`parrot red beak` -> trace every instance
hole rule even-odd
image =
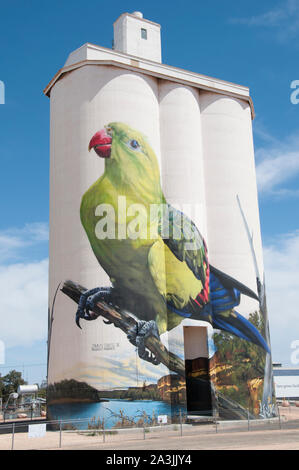
[[[99,157],[103,158],[109,158],[111,153],[111,149],[112,137],[107,133],[106,129],[102,129],[95,134],[90,141],[88,149],[89,151],[93,148]]]

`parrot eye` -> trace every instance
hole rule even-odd
[[[137,150],[141,147],[140,146],[139,143],[135,140],[131,140],[129,143],[129,145],[132,149]]]

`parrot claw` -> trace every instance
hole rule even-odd
[[[81,318],[88,321],[91,321],[97,318],[96,316],[92,315],[92,311],[94,307],[99,300],[103,300],[107,303],[111,298],[111,294],[112,288],[109,287],[103,288],[98,287],[98,288],[91,289],[86,291],[81,294],[76,315],[76,324],[81,330],[80,320]]]
[[[82,329],[80,323],[80,316],[78,315],[78,311],[76,314],[76,325],[81,329]]]
[[[139,357],[157,366],[160,362],[158,358],[153,354],[146,349],[145,344],[145,339],[150,336],[154,336],[158,339],[160,339],[158,328],[156,322],[153,320],[149,321],[138,321],[135,326],[130,329],[127,336],[129,340],[133,345],[137,347]]]

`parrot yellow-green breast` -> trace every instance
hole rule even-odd
[[[161,235],[161,208],[167,204],[161,188],[159,166],[156,156],[147,139],[139,132],[122,123],[111,123],[105,130],[96,134],[90,144],[99,156],[105,158],[105,170],[102,176],[87,190],[82,199],[80,211],[81,220],[97,260],[109,276],[113,286],[119,293],[128,309],[142,320],[155,320],[161,333],[176,326],[184,318],[166,307],[170,302],[176,309],[183,309],[202,291],[208,263],[204,263],[204,249],[203,244],[191,255],[176,243],[175,251],[170,243],[166,244]],[[201,270],[201,275],[196,275],[194,269]]]

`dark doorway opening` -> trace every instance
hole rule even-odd
[[[208,342],[207,327],[187,326],[184,329],[184,343],[185,361],[186,383],[187,405],[187,410],[188,414],[193,415],[212,416],[212,406],[211,385],[209,371]]]

